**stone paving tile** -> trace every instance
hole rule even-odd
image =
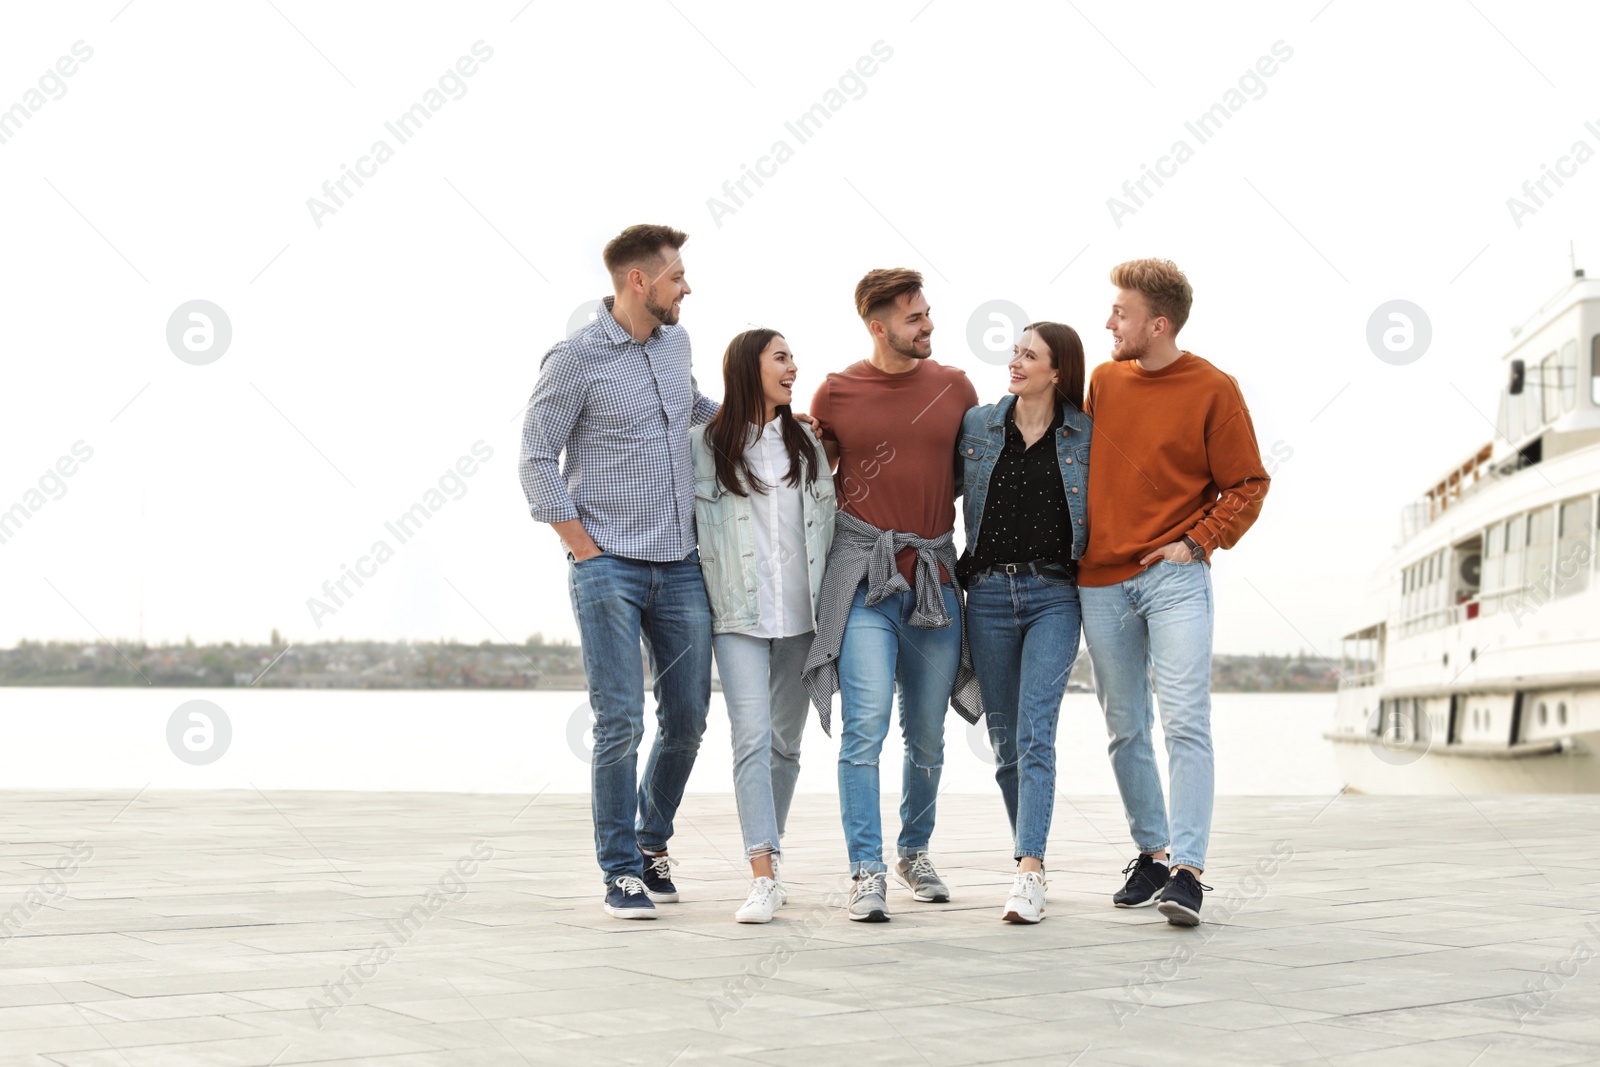
[[[166,1044],[118,1047],[103,1044],[66,1054],[50,1054],[64,1067],[269,1067],[273,1065],[327,1062],[360,1063],[364,1057],[410,1052],[434,1052],[438,1049],[405,1037],[381,1033],[321,1035],[311,1039],[293,1040],[282,1035],[232,1040],[193,1040]]]
[[[1409,1064],[1414,1041],[1397,1036],[1334,1028],[1314,1022],[1284,1024],[1231,1032],[1186,1024],[1180,1027],[1146,1027],[1153,1033],[1161,1034],[1175,1046],[1181,1044],[1196,1050],[1198,1061],[1211,1064],[1254,1063],[1277,1064],[1308,1059],[1320,1061],[1343,1054],[1383,1052],[1386,1064]],[[1104,1058],[1112,1062],[1134,1065],[1148,1065],[1150,1048],[1126,1046],[1104,1052]],[[1142,1017],[1129,1027],[1145,1023]]]
[[[516,1018],[506,1019],[485,1019],[473,1012],[470,1003],[462,1001],[468,1017],[442,1022],[412,1020],[388,1031],[396,1036],[411,1037],[422,1043],[442,1049],[476,1049],[502,1046],[524,1048],[541,1043],[587,1041],[592,1040],[592,1035],[551,1024],[541,1019]]]
[[[77,1050],[104,1049],[113,1047],[91,1026],[81,1021],[76,1025],[9,1031],[4,1034],[4,1047],[6,1052],[13,1055],[49,1053],[53,1055]]]
[[[0,945],[0,1065],[239,1067],[308,1063],[405,1067],[591,1063],[898,1064],[1149,1064],[1183,1048],[1193,1063],[1467,1064],[1600,1062],[1600,965],[1575,961],[1575,945],[1599,955],[1600,836],[1600,798],[1219,798],[1204,926],[1180,931],[1151,910],[1119,911],[1108,904],[1131,850],[1116,798],[1062,798],[1052,834],[1048,920],[1024,929],[997,921],[1010,873],[998,797],[941,797],[936,859],[954,894],[949,905],[922,905],[891,889],[891,924],[850,924],[839,910],[842,841],[832,797],[799,796],[785,844],[790,903],[770,926],[741,926],[730,919],[745,890],[732,797],[690,795],[674,842],[685,903],[661,906],[657,922],[620,924],[599,911],[586,798],[444,795],[216,792],[131,795],[6,793],[9,841],[0,847],[0,898],[22,896],[74,841],[94,848],[59,899]],[[494,849],[445,899],[426,895],[477,842]],[[885,795],[885,827],[894,827],[896,798]]]
[[[44,1004],[79,1003],[91,1000],[114,998],[118,995],[86,982],[73,981],[39,982],[20,981],[13,984],[0,984],[0,1006],[11,1007]]]
[[[1139,1035],[1133,1033],[1090,1039],[1068,1022],[1042,1022],[1019,1028],[979,1032],[976,1041],[961,1034],[905,1035],[886,1033],[878,1040],[869,1042],[842,1042],[804,1047],[774,1047],[752,1055],[761,1062],[779,1067],[812,1067],[819,1063],[856,1063],[877,1064],[926,1064],[938,1067],[991,1063],[1009,1064],[1033,1057],[1060,1067],[1080,1067],[1093,1062],[1092,1052],[1108,1053],[1133,1046]],[[1170,1039],[1177,1035],[1167,1034],[1158,1038],[1161,1050],[1154,1059],[1170,1058]],[[1145,1044],[1146,1064],[1150,1063],[1152,1047]],[[1088,1045],[1091,1055],[1083,1054]]]
[[[1516,1019],[1511,1007],[1504,998],[1484,998],[1453,1003],[1332,1017],[1325,1020],[1330,1025],[1376,1033],[1388,1033],[1406,1037],[1416,1041],[1428,1041],[1493,1033],[1516,1028]]]
[[[1393,1049],[1334,1055],[1314,1061],[1339,1067],[1390,1067],[1397,1062],[1404,1062],[1409,1067],[1459,1067],[1470,1063],[1478,1067],[1575,1067],[1580,1064],[1592,1064],[1600,1060],[1592,1046],[1518,1034],[1501,1033],[1444,1039],[1415,1043],[1403,1047],[1403,1061],[1397,1061]]]
[[[1204,1027],[1229,1031],[1253,1030],[1285,1024],[1295,1025],[1315,1021],[1333,1021],[1332,1013],[1273,1004],[1267,999],[1258,995],[1249,999],[1221,999],[1174,1005],[1150,1005],[1148,1020],[1153,1026],[1181,1028],[1187,1026]]]

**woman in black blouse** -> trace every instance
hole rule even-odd
[[[1048,321],[1028,325],[1015,347],[1007,397],[966,412],[959,447],[967,547],[958,565],[958,577],[966,587],[968,640],[981,689],[999,785],[1013,832],[1017,872],[1001,917],[1010,922],[1035,923],[1044,917],[1046,887],[1043,864],[1055,796],[1055,732],[1065,685],[1078,649],[1081,619],[1074,567],[1086,544],[1085,508],[1091,423],[1083,413],[1084,359],[1082,342],[1072,327]]]

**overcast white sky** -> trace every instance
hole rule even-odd
[[[800,394],[869,350],[850,295],[867,268],[907,265],[927,274],[936,359],[966,368],[985,400],[1000,395],[1005,374],[967,346],[968,318],[994,298],[1078,327],[1095,364],[1107,358],[1108,266],[1133,256],[1167,255],[1186,269],[1198,295],[1182,342],[1241,380],[1264,451],[1284,454],[1259,523],[1216,563],[1219,652],[1335,650],[1337,634],[1360,623],[1368,575],[1396,538],[1400,507],[1489,438],[1508,331],[1565,282],[1571,240],[1580,264],[1600,271],[1600,160],[1587,163],[1519,227],[1505,202],[1581,139],[1600,149],[1595,4],[1295,2],[1227,5],[961,4],[948,0],[768,8],[712,2],[405,4],[105,2],[7,7],[0,19],[0,109],[23,105],[0,147],[4,384],[0,439],[0,511],[20,502],[79,440],[93,453],[0,548],[0,640],[138,636],[156,639],[387,638],[574,636],[559,542],[529,518],[515,473],[519,416],[544,353],[582,302],[608,291],[599,249],[624,224],[659,220],[690,231],[685,312],[701,388],[718,396],[721,349],[747,323],[783,329],[801,366]],[[1432,347],[1408,367],[1380,362],[1364,340],[1368,316],[1391,298],[1415,301],[1432,320]],[[214,301],[232,321],[230,348],[207,366],[180,362],[166,343],[168,317],[194,299]],[[420,535],[402,546],[385,529],[480,440],[493,452]],[[396,554],[318,629],[305,602],[382,537]],[[1193,154],[1132,214],[1114,220],[1106,202],[1183,139]],[[706,202],[783,139],[793,152],[736,211],[716,219]],[[383,139],[393,154],[318,221],[306,203]],[[471,77],[446,77],[441,106],[405,144],[386,129],[481,43]],[[890,57],[844,83],[827,124],[803,144],[784,125],[821,102],[875,45]],[[1205,144],[1187,129],[1278,46],[1279,55]]]

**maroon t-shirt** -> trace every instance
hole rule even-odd
[[[934,539],[954,528],[954,461],[963,414],[978,403],[976,391],[963,371],[924,358],[905,374],[888,374],[864,360],[827,377],[816,392],[808,412],[821,423],[823,440],[837,442],[839,454],[835,485],[840,508],[878,528]],[[897,567],[913,589],[916,554],[907,548],[897,555]],[[941,580],[950,580],[941,567]]]

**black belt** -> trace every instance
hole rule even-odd
[[[1039,577],[1046,577],[1071,579],[1076,577],[1076,563],[1042,559],[1025,562],[992,564],[973,573],[984,574],[992,572],[1013,575],[1021,573],[1030,573]]]

